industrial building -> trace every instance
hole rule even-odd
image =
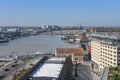
[[[45,59],[45,60],[39,63],[37,64],[39,64],[36,68],[31,71],[31,73],[25,77],[23,78],[26,78],[28,80],[67,80],[71,79],[72,75],[71,77],[72,73],[71,74],[72,66],[72,62],[70,58],[71,57],[64,58],[66,57],[62,58],[53,57],[51,58]]]
[[[83,63],[84,61],[84,52],[82,48],[56,48],[55,52],[55,56],[58,57],[66,57],[71,56],[71,57],[73,64],[76,63]]]

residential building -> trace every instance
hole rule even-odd
[[[55,56],[58,57],[66,57],[71,56],[72,62],[75,63],[83,63],[84,61],[84,53],[82,48],[56,48],[55,51]]]
[[[118,34],[114,33],[94,33],[92,34],[91,35],[91,58],[93,62],[92,64],[92,68],[98,68],[99,70],[105,68],[103,67],[108,67],[112,66],[113,67],[120,66],[120,36]]]

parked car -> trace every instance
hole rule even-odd
[[[4,71],[10,71],[7,67]]]
[[[15,62],[14,65],[13,63],[11,67],[16,67],[17,65]]]

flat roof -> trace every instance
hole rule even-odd
[[[115,39],[120,39],[120,35],[119,35],[116,33],[91,33],[93,34],[89,34],[92,36],[104,38]]]
[[[59,77],[59,75],[63,66],[63,64],[52,64],[46,63],[36,71],[33,75],[33,77]]]
[[[63,58],[55,57],[53,58],[49,58],[48,61],[62,61],[60,62],[65,61],[66,58]]]
[[[63,63],[55,63],[55,61],[64,62],[66,58],[49,58],[46,62],[39,66],[32,74],[33,79],[34,78],[37,77],[41,78],[39,77],[52,77],[56,78],[60,76],[59,75],[62,69],[63,65]],[[50,60],[50,64],[49,62]],[[53,60],[53,64],[52,62]]]

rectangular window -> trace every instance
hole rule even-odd
[[[120,48],[117,49],[120,50]]]
[[[117,53],[120,54],[120,52]]]
[[[75,60],[78,60],[77,56],[76,58],[75,56]]]
[[[120,63],[118,63],[118,66],[120,66]]]

